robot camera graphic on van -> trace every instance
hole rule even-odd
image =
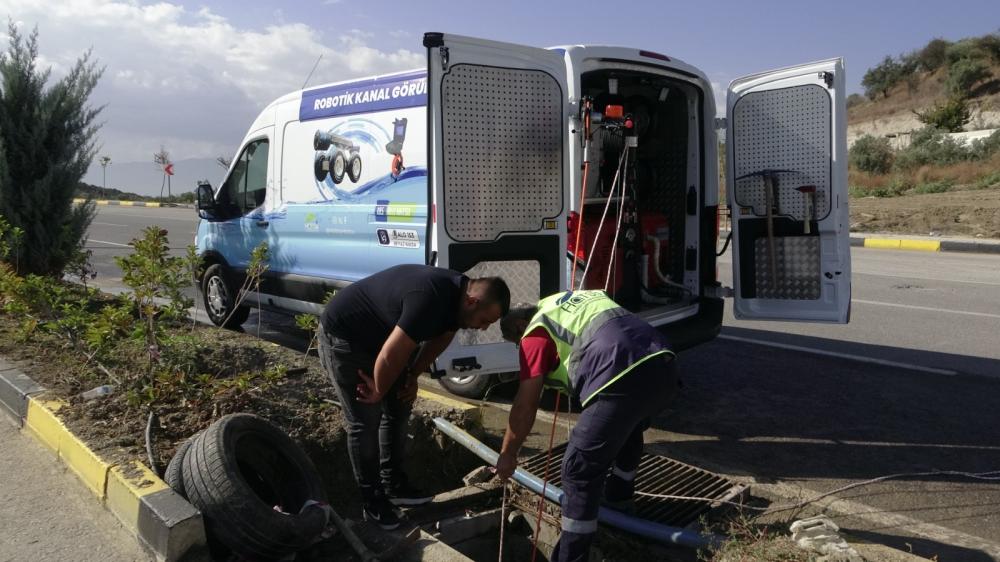
[[[361,177],[362,163],[359,153],[359,147],[347,138],[328,131],[316,130],[313,143],[316,152],[314,160],[314,173],[317,181],[323,182],[329,174],[335,184],[342,183],[345,174],[356,184]]]

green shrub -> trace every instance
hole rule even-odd
[[[887,174],[891,168],[893,160],[893,152],[888,140],[889,139],[865,135],[855,141],[849,151],[849,165],[861,171],[871,174]]]
[[[982,52],[991,59],[994,64],[1000,64],[1000,33],[993,33],[981,37],[977,39],[977,45]]]
[[[997,171],[983,177],[975,182],[972,187],[975,189],[987,189],[996,187],[1000,187],[1000,171]]]
[[[954,43],[948,46],[945,50],[945,59],[949,65],[953,65],[962,60],[972,60],[982,58],[984,54],[980,47],[977,39],[967,38]]]
[[[983,160],[988,158],[1000,151],[1000,128],[984,139],[979,139],[972,142],[969,149],[972,159]]]
[[[965,101],[960,97],[953,97],[942,105],[935,104],[932,108],[924,112],[913,111],[921,122],[927,125],[950,132],[960,132],[971,119],[971,113]]]
[[[949,191],[954,183],[949,180],[941,180],[939,181],[929,182],[921,184],[913,188],[910,192],[917,194],[922,194],[941,193]]]
[[[846,107],[849,109],[865,101],[865,97],[860,94],[855,93],[849,95],[846,100]]]
[[[991,75],[987,66],[979,60],[966,58],[957,61],[951,65],[948,71],[948,76],[946,80],[946,87],[953,97],[968,98],[971,94],[973,87],[979,82],[987,78]]]
[[[917,59],[920,69],[928,72],[932,72],[945,64],[946,60],[946,52],[951,43],[941,38],[935,38],[929,42],[917,55]]]
[[[880,94],[887,98],[889,90],[903,77],[903,66],[890,56],[886,56],[878,65],[869,69],[864,75],[861,83],[865,90],[865,94],[868,98],[874,100]]]
[[[941,130],[928,126],[913,133],[910,145],[906,148],[897,152],[895,156],[894,167],[899,170],[909,171],[925,165],[936,165],[941,166],[953,164],[970,159],[969,151],[961,144],[946,135]]]

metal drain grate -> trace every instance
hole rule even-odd
[[[643,455],[636,479],[636,491],[655,494],[710,498],[721,501],[733,501],[746,492],[747,487],[710,472],[663,456]],[[701,501],[656,498],[637,494],[635,498],[636,516],[646,520],[676,527],[686,527],[697,521],[699,517],[715,508],[718,504]],[[565,442],[553,449],[550,470],[550,484],[562,487],[560,469],[567,445]],[[520,463],[519,467],[539,477],[543,478],[547,453],[543,452]]]

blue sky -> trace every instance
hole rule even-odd
[[[730,80],[757,71],[837,56],[847,61],[849,92],[859,92],[861,75],[885,56],[917,49],[934,37],[953,39],[989,33],[1000,29],[1000,0],[817,2],[798,1],[716,2],[637,1],[583,2],[513,0],[482,2],[355,0],[306,0],[278,3],[227,0],[211,2],[119,0],[0,0],[0,12],[26,29],[39,26],[43,66],[49,66],[58,78],[88,46],[107,69],[94,96],[94,103],[105,104],[102,153],[109,153],[116,162],[143,161],[164,144],[177,160],[231,155],[256,113],[274,97],[299,88],[319,54],[324,56],[310,84],[413,68],[423,63],[422,32],[442,31],[543,47],[571,43],[612,44],[648,49],[679,58],[702,69],[717,88],[716,99],[721,99]],[[0,31],[0,48],[8,39]]]

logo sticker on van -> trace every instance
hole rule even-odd
[[[417,205],[416,203],[400,202],[392,203],[388,200],[377,200],[374,213],[376,222],[411,222],[415,213]]]
[[[416,249],[420,246],[417,230],[392,229],[378,229],[377,232],[378,241],[380,246]]]

